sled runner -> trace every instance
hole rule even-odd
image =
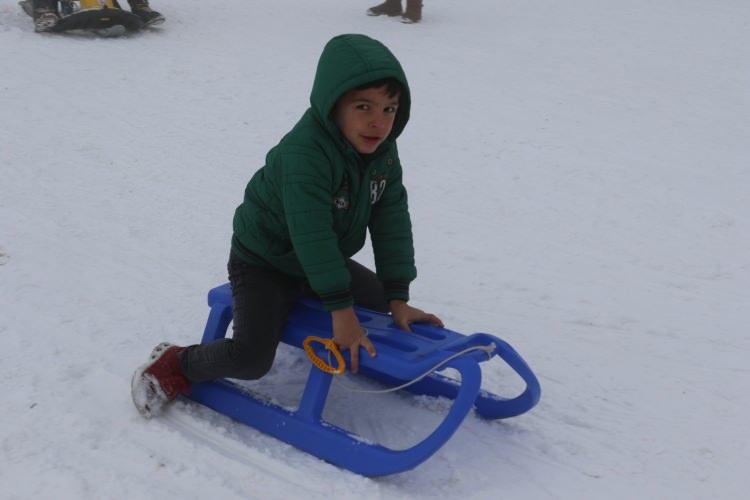
[[[59,0],[58,5],[58,12],[60,19],[49,31],[54,32],[62,32],[78,30],[92,32],[104,37],[120,36],[128,31],[137,31],[145,27],[144,22],[136,15],[121,8],[116,0]],[[34,17],[32,0],[23,0],[18,3],[29,16]]]
[[[432,374],[405,388],[412,393],[450,398],[454,401],[446,417],[431,434],[418,444],[405,450],[394,450],[368,442],[355,435],[321,419],[333,375],[312,365],[298,408],[293,411],[256,399],[241,387],[227,380],[193,384],[188,397],[236,420],[260,430],[338,466],[366,476],[380,476],[409,470],[426,460],[450,438],[472,408],[484,419],[498,419],[519,415],[534,407],[540,397],[540,385],[532,371],[521,357],[509,344],[489,334],[479,333],[467,336],[452,331],[423,324],[412,324],[413,334],[397,329],[390,316],[355,307],[361,324],[377,350],[377,357],[360,356],[360,373],[389,385],[398,385],[414,380],[436,368],[450,367],[460,372],[461,380],[457,381],[438,374]],[[282,341],[291,345],[313,351],[321,366],[329,357],[323,342],[304,342],[310,336],[331,338],[331,315],[318,302],[306,299],[299,302],[289,319]],[[507,399],[481,390],[481,372],[479,363],[495,355],[503,359],[526,383],[525,391],[515,398]],[[207,343],[224,337],[232,316],[230,284],[225,284],[211,290],[208,295],[210,312],[201,343]],[[350,357],[347,351],[343,356],[348,367]]]

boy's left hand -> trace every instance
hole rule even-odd
[[[420,309],[411,306],[401,300],[392,300],[389,304],[394,321],[398,327],[408,332],[412,332],[410,325],[415,322],[423,322],[431,324],[438,327],[444,327],[443,323],[438,317],[433,314],[424,312]]]

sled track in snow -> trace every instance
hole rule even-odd
[[[197,444],[204,445],[223,456],[235,462],[248,466],[256,472],[260,471],[266,476],[276,478],[308,495],[312,493],[324,496],[330,493],[330,488],[323,483],[307,483],[299,480],[300,474],[298,470],[282,461],[270,457],[240,441],[219,434],[219,430],[209,423],[200,420],[179,407],[169,408],[160,420],[169,427],[187,436]],[[186,403],[184,407],[190,407]]]

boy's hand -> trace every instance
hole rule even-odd
[[[394,321],[398,327],[406,331],[411,332],[410,325],[415,322],[426,322],[438,327],[444,327],[443,323],[438,317],[433,314],[427,313],[419,309],[409,306],[405,301],[399,300],[392,300],[389,304]]]
[[[358,371],[359,363],[359,348],[364,347],[372,358],[376,355],[376,351],[372,343],[366,336],[352,307],[331,311],[333,330],[333,338],[335,343],[343,350],[349,350],[351,359],[351,370],[354,374]]]

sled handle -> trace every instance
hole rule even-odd
[[[346,366],[343,358],[335,343],[332,339],[313,336],[307,336],[303,342],[303,346],[304,350],[311,361],[317,368],[326,373],[333,374],[344,374]],[[336,359],[337,366],[330,365],[317,356],[311,344],[315,342],[322,344],[327,350],[333,354]]]

